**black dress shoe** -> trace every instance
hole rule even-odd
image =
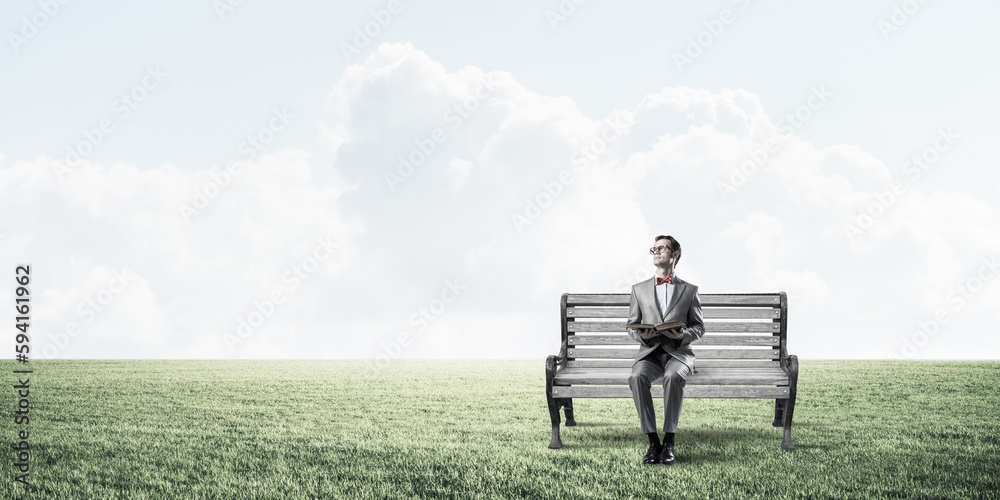
[[[665,465],[672,465],[675,461],[674,448],[673,444],[665,444],[659,454],[658,459],[658,463]]]
[[[661,447],[651,443],[646,453],[643,457],[642,462],[645,465],[649,465],[658,464],[658,456],[661,450]]]

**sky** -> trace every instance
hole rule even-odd
[[[774,1],[648,2],[555,1],[521,2],[342,2],[182,1],[166,3],[42,1],[0,5],[0,261],[8,277],[0,301],[14,304],[18,264],[30,265],[30,343],[35,358],[541,359],[559,350],[559,300],[562,293],[623,293],[654,274],[648,250],[657,234],[672,234],[684,249],[675,274],[706,293],[787,292],[789,351],[804,359],[998,359],[996,327],[1000,302],[1000,200],[999,35],[991,25],[1000,5],[984,1],[778,2]],[[6,348],[15,349],[13,307],[3,315]]]

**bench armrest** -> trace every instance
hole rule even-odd
[[[794,364],[797,369],[798,360],[797,356],[788,354],[786,350],[782,348],[781,354],[779,358],[779,366],[786,374],[790,374],[790,372]]]
[[[560,366],[565,367],[565,358],[560,359],[555,355],[549,355],[546,359],[545,365],[546,379],[548,384],[550,384],[555,375],[561,370]]]
[[[560,350],[559,354],[555,355],[549,355],[546,360],[546,369],[548,370],[551,363],[551,365],[554,373],[560,369],[565,367],[567,360],[567,346],[563,345]]]

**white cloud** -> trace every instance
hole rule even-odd
[[[342,217],[336,203],[341,192],[329,186],[316,186],[311,180],[307,154],[288,149],[245,164],[240,174],[231,178],[205,209],[185,223],[178,206],[191,203],[196,189],[202,189],[212,178],[209,171],[186,172],[173,165],[144,170],[129,164],[101,165],[85,161],[60,182],[53,174],[53,160],[41,157],[32,162],[20,161],[0,170],[1,222],[12,237],[0,252],[10,258],[30,260],[33,265],[39,302],[35,328],[40,332],[64,331],[70,321],[85,326],[77,339],[59,353],[61,357],[185,357],[207,337],[220,338],[255,299],[281,284],[283,274],[316,245],[315,239],[331,235],[343,244],[341,254],[324,262],[320,273],[330,280],[357,254],[350,243],[359,226]],[[136,275],[105,311],[92,315],[93,306],[80,306],[105,287],[110,269],[129,269]],[[220,341],[195,356],[225,356]]]
[[[457,190],[462,189],[466,181],[469,177],[474,166],[471,162],[460,158],[453,158],[448,165],[447,175],[448,175],[452,189]]]

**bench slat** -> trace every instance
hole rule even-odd
[[[686,379],[686,385],[789,385],[788,377],[780,368],[763,370],[758,369],[706,368],[688,375]],[[560,385],[627,385],[632,370],[628,368],[608,369],[567,369],[555,375],[554,383]],[[651,381],[652,385],[663,384],[663,376]]]
[[[778,349],[695,349],[695,358],[710,359],[776,359],[780,356]],[[572,348],[567,348],[567,358],[608,358],[623,359],[634,358],[638,352],[639,348],[602,349],[604,348],[584,349]]]
[[[748,346],[780,346],[780,337],[771,335],[756,335],[752,336],[730,335],[718,335],[706,334],[700,339],[693,341],[692,345]],[[619,345],[624,344],[635,345],[639,343],[628,335],[569,335],[567,339],[569,345]]]
[[[757,333],[775,333],[780,332],[780,322],[705,322],[705,326],[706,332]],[[626,321],[569,321],[567,325],[569,332],[625,332]]]
[[[699,293],[699,298],[703,306],[728,305],[772,307],[780,305],[780,294],[709,294]],[[629,306],[630,294],[567,294],[567,301],[568,305],[617,306]]]
[[[698,374],[775,374],[782,375],[786,373],[781,367],[770,365],[763,365],[756,367],[733,367],[725,366],[705,367],[699,362]],[[623,374],[627,376],[631,373],[631,367],[608,367],[604,368],[584,367],[566,367],[557,371],[556,376],[565,375],[611,374]]]
[[[767,360],[718,360],[710,359],[706,360],[699,358],[695,362],[695,367],[700,373],[701,368],[718,367],[744,367],[748,368],[757,367],[776,367],[780,368],[780,362]],[[631,368],[634,363],[634,359],[586,359],[575,360],[566,361],[566,368],[577,368],[581,367],[592,368],[609,368],[624,367]]]
[[[629,313],[629,307],[583,307],[569,306],[567,309],[567,317],[574,318],[627,318]]]
[[[789,387],[719,386],[685,386],[684,391],[684,398],[751,398],[774,399],[789,399]],[[631,389],[627,386],[552,386],[552,396],[558,398],[632,398]],[[654,385],[650,387],[653,400],[663,397],[663,385]]]
[[[708,319],[780,319],[781,308],[743,308],[721,307],[702,307],[703,318]],[[569,306],[566,311],[567,318],[628,318],[628,307],[581,307]]]

